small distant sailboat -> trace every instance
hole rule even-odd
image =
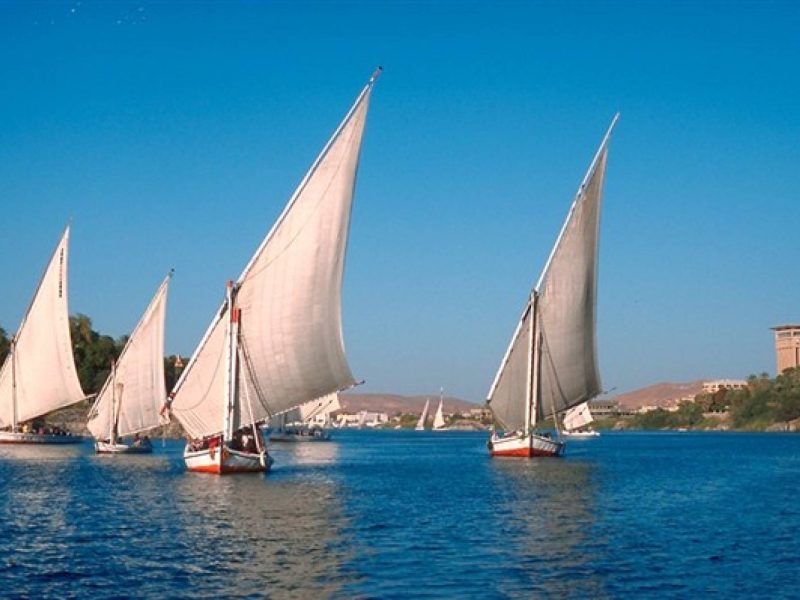
[[[67,296],[67,278],[69,226],[65,230],[46,269],[31,303],[18,331],[11,341],[10,351],[0,370],[0,435],[0,443],[29,444],[60,444],[81,442],[83,438],[56,428],[37,426],[35,420],[57,409],[72,405],[85,398],[78,379],[72,348]]]
[[[344,354],[341,311],[341,292],[347,236],[358,162],[371,91],[381,69],[376,70],[292,196],[284,210],[236,282],[229,282],[225,299],[171,394],[170,409],[193,439],[184,450],[185,465],[192,471],[220,474],[239,472],[266,472],[272,465],[257,426],[273,417],[312,400],[355,384]]]
[[[304,404],[292,410],[282,414],[274,418],[275,426],[270,432],[269,436],[270,442],[322,442],[331,440],[331,435],[326,429],[331,425],[330,414],[341,409],[338,392],[334,392],[323,397]],[[323,423],[319,424],[318,419],[323,416]],[[274,419],[270,419],[271,425]]]
[[[566,411],[563,418],[563,430],[562,435],[570,439],[586,439],[600,436],[599,432],[588,426],[594,420],[589,407],[588,402],[584,402]]]
[[[446,423],[443,412],[443,390],[440,390],[440,397],[438,406],[435,415],[433,423],[433,431],[442,431],[447,430]]]
[[[426,397],[426,401],[421,414],[419,418],[415,427],[415,431],[424,431],[428,414],[429,409],[430,399]]]
[[[96,453],[125,454],[143,454],[152,452],[152,446],[148,437],[141,434],[160,425],[160,408],[166,396],[164,368],[164,328],[168,287],[173,272],[169,273],[161,284],[141,319],[130,336],[119,358],[112,366],[111,372],[89,413],[87,426],[95,438]],[[135,436],[129,441],[125,441],[125,436]]]
[[[535,427],[548,417],[553,416],[558,435],[558,415],[567,409],[587,401],[601,392],[595,340],[597,265],[600,212],[609,138],[618,118],[617,114],[604,137],[574,200],[560,234],[537,283],[530,294],[514,334],[489,392],[487,403],[502,434],[495,430],[488,443],[491,456],[560,456],[566,444],[546,433],[539,433]]]

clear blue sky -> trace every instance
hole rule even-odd
[[[376,65],[386,67],[373,95],[356,192],[343,297],[346,347],[355,376],[369,381],[363,390],[431,394],[443,385],[449,394],[482,402],[531,286],[537,278],[582,176],[614,112],[623,113],[611,144],[601,238],[598,337],[604,385],[622,392],[660,381],[743,376],[775,369],[770,325],[800,321],[798,258],[800,135],[800,2],[202,2],[81,2],[3,2],[0,6],[0,281],[0,325],[15,330],[65,222],[73,218],[70,310],[91,315],[96,329],[116,336],[130,331],[168,268],[176,268],[168,315],[167,352],[191,354],[223,295],[225,279],[236,277]]]

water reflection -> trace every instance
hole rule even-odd
[[[529,582],[523,587],[529,593],[562,596],[592,597],[605,597],[602,577],[593,571],[591,564],[598,541],[591,538],[596,517],[595,505],[596,491],[592,476],[594,465],[578,461],[547,458],[543,459],[492,459],[494,487],[498,502],[497,518],[501,536],[517,555],[517,564]],[[510,589],[500,589],[512,595],[520,592],[519,581],[513,581]]]
[[[340,537],[342,511],[334,481],[308,467],[328,463],[336,457],[335,444],[297,444],[275,454],[277,470],[267,476],[211,477],[188,473],[178,478],[174,496],[180,528],[186,544],[186,561],[194,568],[187,581],[193,587],[260,597],[265,594],[302,598],[334,595],[341,587],[340,567],[346,557]],[[285,475],[304,469],[308,471],[301,477]]]
[[[275,466],[277,470],[289,469],[298,471],[309,470],[308,467],[323,467],[337,463],[339,458],[339,444],[334,441],[327,442],[314,442],[306,443],[302,442],[273,444],[269,446],[269,452],[275,460]]]

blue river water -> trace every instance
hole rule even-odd
[[[181,443],[156,441],[153,456],[96,456],[89,443],[75,447],[0,448],[0,597],[7,598],[483,598],[575,598],[800,597],[800,435],[726,433],[605,433],[598,439],[570,442],[564,459],[489,459],[485,434],[458,432],[336,431],[332,443],[273,445],[274,469],[269,475],[214,476],[184,472]]]

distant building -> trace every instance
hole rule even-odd
[[[488,419],[492,417],[491,409],[480,407],[482,408],[474,408],[469,410],[467,414],[469,418],[481,420],[482,419]]]
[[[776,374],[780,374],[786,369],[800,366],[800,325],[781,325],[771,328],[775,333],[776,369]]]
[[[336,418],[337,427],[376,427],[385,424],[389,422],[389,415],[386,413],[381,413],[369,411],[361,411],[357,414],[339,413]]]
[[[730,389],[732,390],[745,389],[748,385],[747,381],[743,380],[733,380],[724,379],[720,380],[712,380],[703,382],[703,394],[713,394],[722,389]],[[692,396],[691,401],[695,400]]]
[[[590,410],[594,418],[611,418],[621,416],[629,416],[635,412],[631,409],[621,405],[616,400],[592,400],[589,404]]]

